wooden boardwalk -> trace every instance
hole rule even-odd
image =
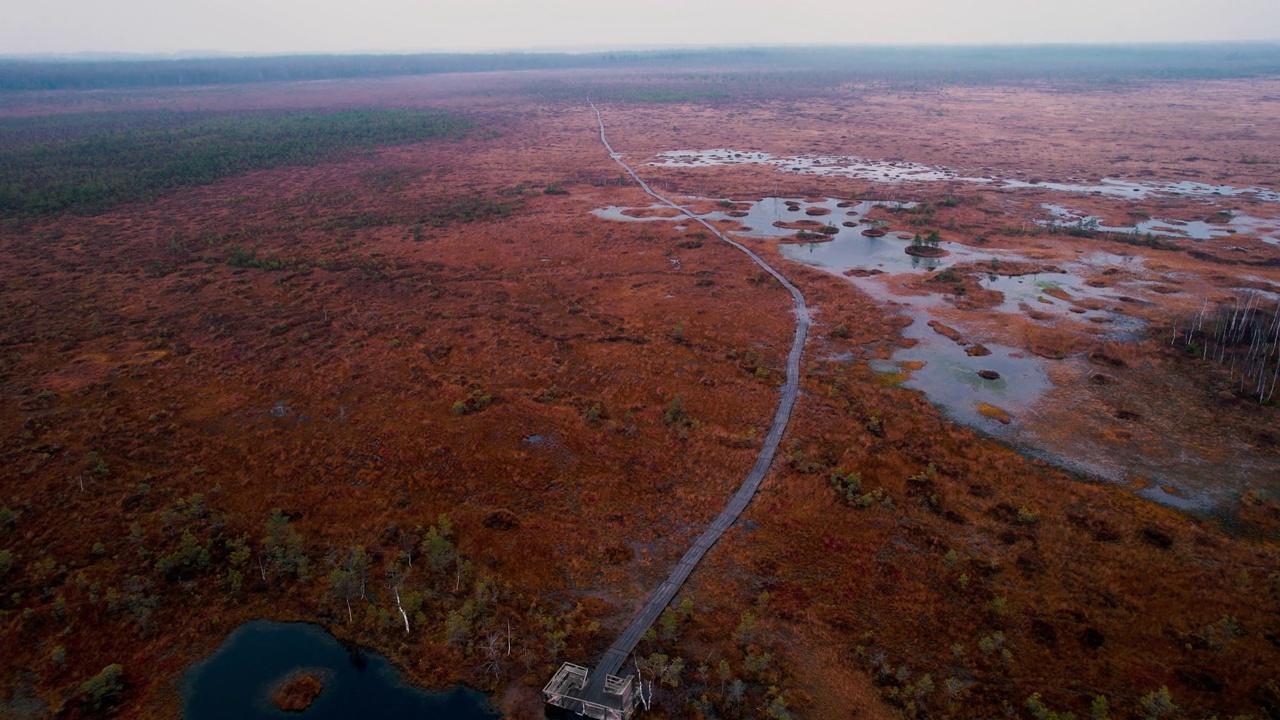
[[[591,674],[585,695],[597,696],[602,692],[605,676],[617,674],[645,632],[670,603],[697,564],[748,505],[768,472],[798,397],[801,359],[810,324],[809,310],[800,291],[782,275],[751,250],[728,237],[711,224],[656,192],[613,150],[606,137],[602,115],[597,107],[590,103],[597,116],[601,141],[612,157],[642,189],[661,203],[675,209],[706,228],[720,239],[744,253],[789,291],[793,299],[796,327],[786,366],[786,375],[777,409],[757,459],[744,481],[724,509],[701,534],[664,581],[652,594],[646,603],[608,650]]]

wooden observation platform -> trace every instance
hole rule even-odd
[[[629,720],[639,705],[640,699],[632,677],[621,678],[599,671],[592,675],[588,668],[565,662],[543,690],[544,700],[549,704],[595,720]]]

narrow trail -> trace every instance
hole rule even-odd
[[[705,227],[721,240],[742,252],[784,286],[793,297],[796,327],[787,362],[786,378],[775,415],[756,461],[744,481],[725,508],[701,534],[666,579],[653,593],[640,611],[607,651],[591,676],[589,687],[603,684],[606,675],[616,675],[645,632],[669,604],[699,561],[729,527],[734,523],[753,497],[768,472],[798,397],[801,359],[811,321],[808,307],[801,292],[782,275],[751,250],[728,237],[711,224],[651,189],[610,145],[606,137],[602,115],[597,107],[588,101],[597,116],[601,142],[613,158],[647,194]]]

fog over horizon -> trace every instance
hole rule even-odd
[[[900,0],[894,4],[861,0],[812,0],[804,5],[767,0],[648,0],[624,4],[585,0],[470,0],[466,2],[387,0],[217,0],[188,5],[160,0],[119,0],[110,4],[83,0],[46,0],[11,5],[0,28],[0,56],[91,53],[213,55],[590,50],[706,46],[878,44],[1082,44],[1280,41],[1280,3],[1275,0],[1081,0],[1041,2],[1022,0]]]

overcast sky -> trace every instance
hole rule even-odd
[[[611,47],[822,43],[1013,43],[1280,40],[1280,0],[811,0],[489,0],[0,0],[0,55],[89,52],[165,53],[199,51],[262,53],[538,49],[595,49]]]

